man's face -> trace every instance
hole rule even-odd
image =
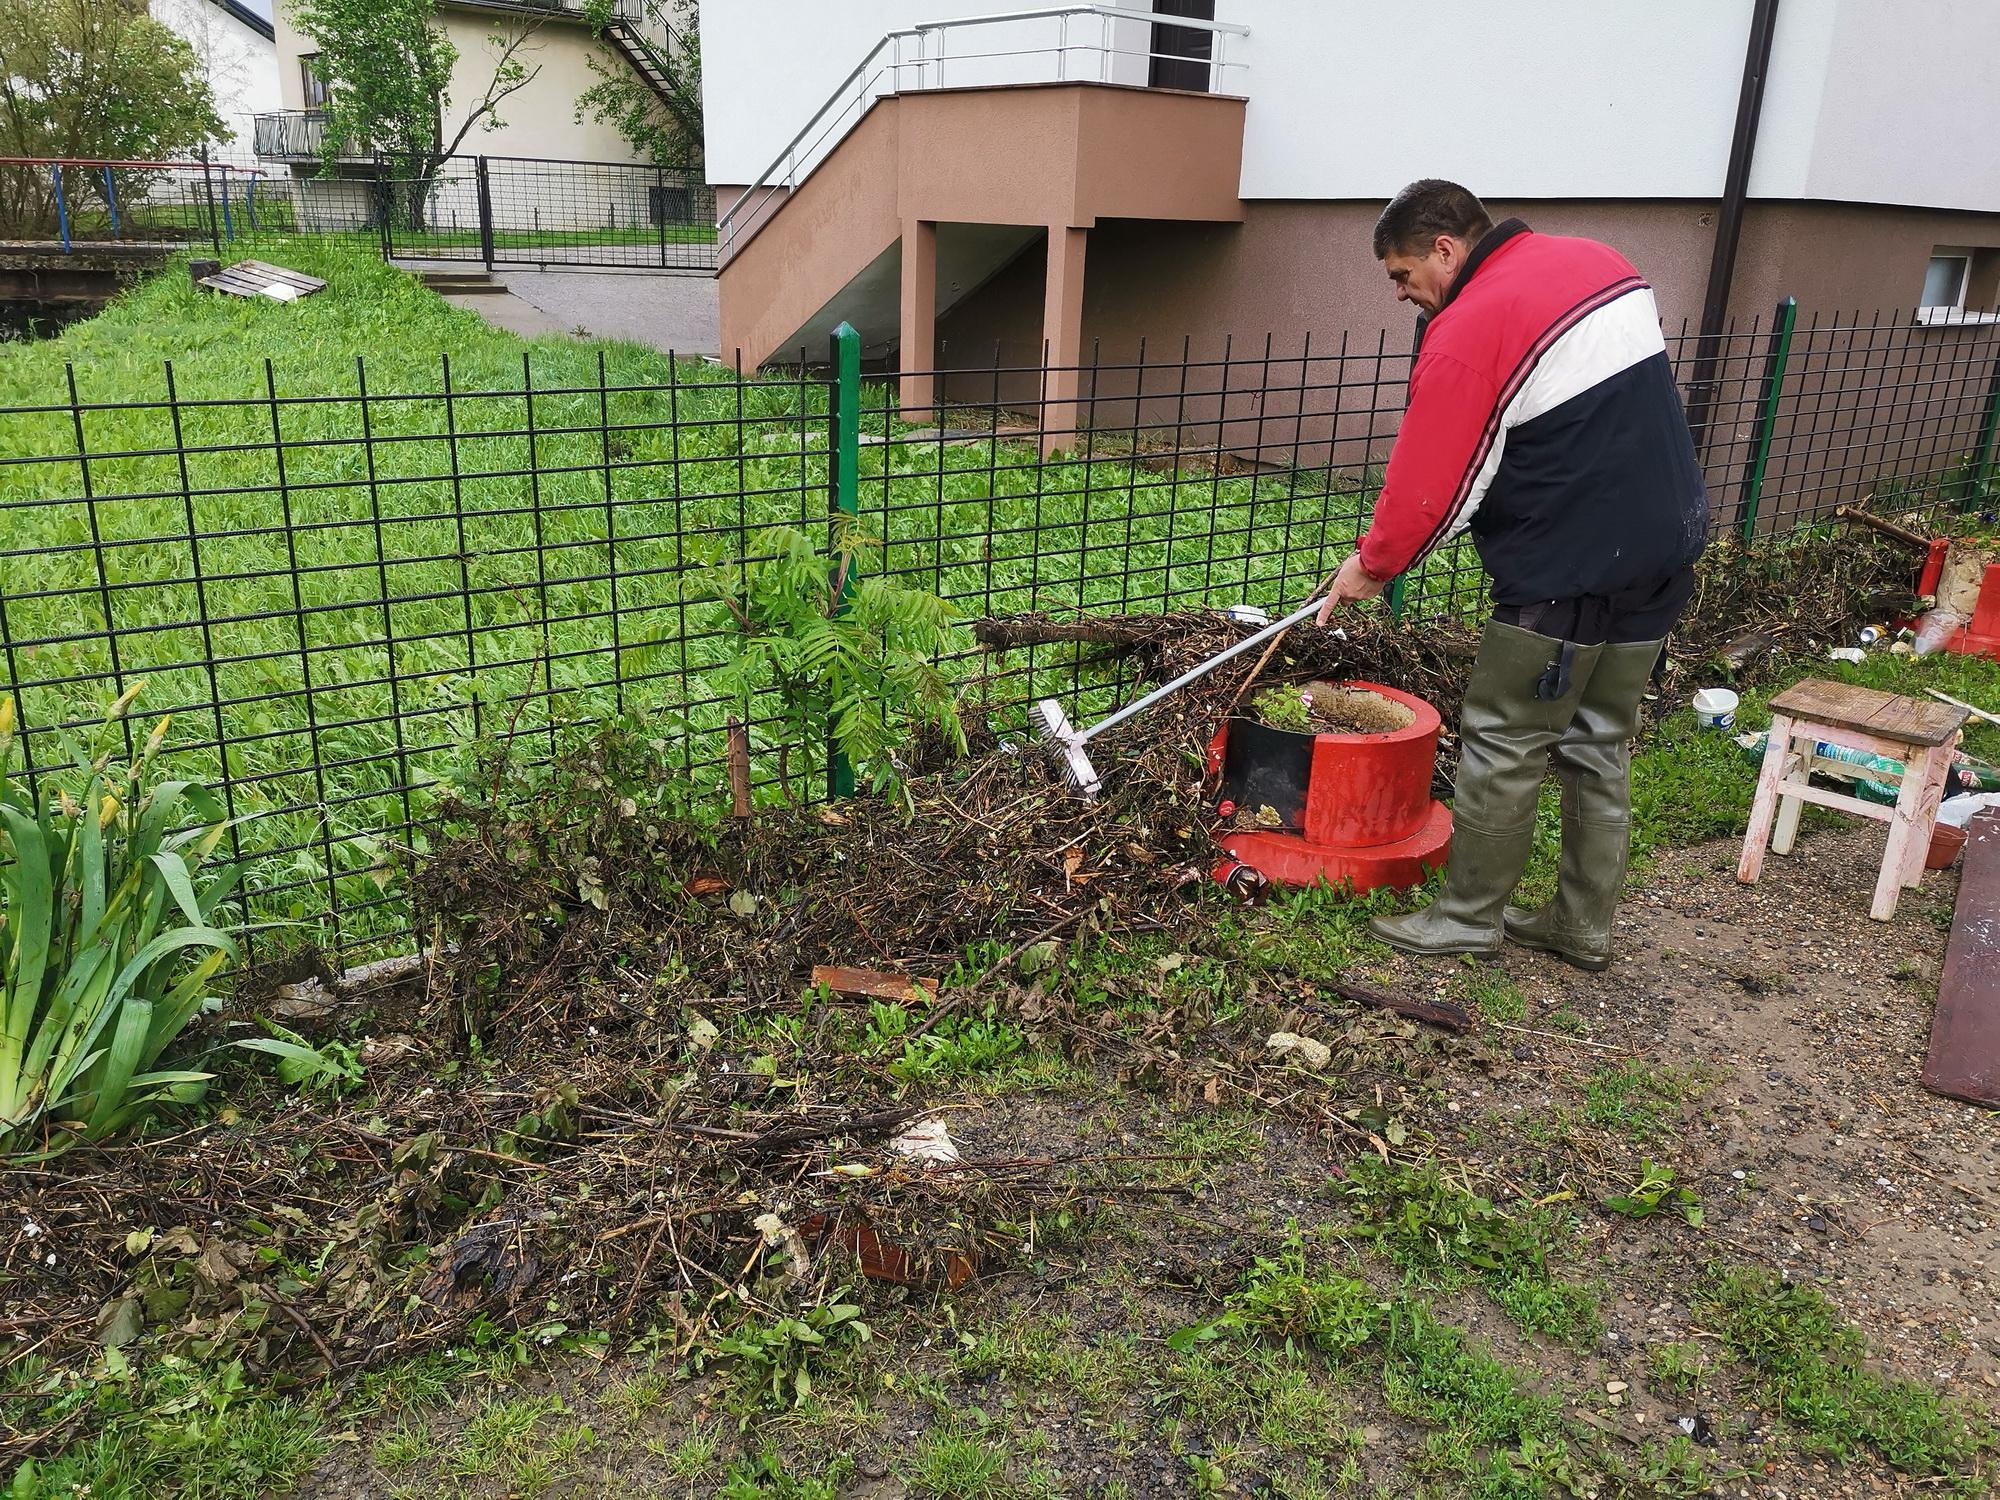
[[[1418,247],[1420,253],[1396,249],[1384,258],[1384,267],[1394,286],[1397,300],[1415,303],[1425,314],[1435,314],[1461,271],[1470,248],[1466,241],[1454,236],[1439,236],[1427,247]]]

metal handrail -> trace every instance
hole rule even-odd
[[[811,154],[834,139],[834,126],[852,105],[857,123],[874,99],[902,91],[905,69],[917,69],[915,88],[942,87],[946,60],[945,35],[949,29],[1054,19],[1060,22],[1056,46],[959,55],[958,63],[994,58],[1056,54],[1059,81],[1068,79],[1068,54],[1075,49],[1099,53],[1099,81],[1108,81],[1108,60],[1114,56],[1170,57],[1175,55],[1110,47],[1110,22],[1131,21],[1212,33],[1214,53],[1207,61],[1217,77],[1232,64],[1226,57],[1226,38],[1249,36],[1250,28],[1238,23],[1166,15],[1109,3],[1082,3],[944,19],[888,31],[841,81],[782,150],[718,220],[718,255],[725,264],[764,222],[782,184],[787,192],[798,186],[801,161],[808,172],[818,163]],[[1072,46],[1068,38],[1068,22],[1077,17],[1096,17],[1102,24],[1097,45]],[[887,72],[893,86],[876,94],[870,88]],[[917,45],[917,57],[905,59],[902,44],[913,38]],[[928,38],[937,35],[936,57],[932,57]]]

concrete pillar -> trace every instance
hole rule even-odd
[[[934,384],[933,368],[936,362],[936,222],[906,219],[902,232],[900,307],[900,374],[898,396],[901,420],[915,424],[933,420]]]
[[[1078,418],[1078,398],[1080,387],[1081,333],[1087,230],[1056,225],[1048,230],[1043,331],[1047,369],[1043,384],[1042,445],[1044,456],[1058,449],[1074,449]]]

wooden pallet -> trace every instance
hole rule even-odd
[[[246,259],[208,276],[200,278],[197,284],[222,293],[244,297],[264,297],[274,301],[289,302],[324,290],[328,283],[322,279],[252,259]]]

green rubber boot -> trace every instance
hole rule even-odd
[[[1566,650],[1563,642],[1512,626],[1489,621],[1469,681],[1460,724],[1461,746],[1450,855],[1443,889],[1427,907],[1404,915],[1370,918],[1369,929],[1380,940],[1403,951],[1428,956],[1498,953],[1504,935],[1503,908],[1526,865],[1532,845],[1537,799],[1549,751],[1569,725],[1593,675],[1601,647],[1569,647],[1569,681],[1557,695],[1543,699],[1538,690],[1545,680],[1555,689],[1554,672]]]
[[[1550,752],[1562,786],[1562,829],[1557,896],[1534,912],[1509,905],[1504,914],[1505,936],[1519,944],[1554,954],[1577,967],[1598,972],[1610,964],[1612,920],[1628,866],[1630,842],[1630,741],[1637,727],[1643,693],[1663,642],[1606,645],[1570,726]]]

